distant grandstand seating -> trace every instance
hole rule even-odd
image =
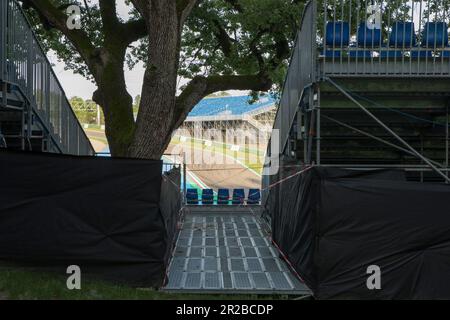
[[[237,205],[244,204],[245,200],[245,190],[243,189],[234,189],[233,192],[232,204],[235,205]]]
[[[247,203],[249,205],[256,205],[260,204],[261,198],[261,193],[259,189],[250,189],[249,192]]]
[[[205,205],[213,205],[214,203],[214,191],[211,189],[206,189],[202,190],[202,204]]]
[[[268,96],[261,96],[258,102],[250,104],[251,97],[247,96],[226,97],[216,98],[212,98],[204,99],[193,109],[188,117],[222,116],[220,115],[242,115],[253,112],[259,109],[266,108],[275,105],[275,101],[272,97]]]
[[[227,205],[229,204],[230,194],[228,189],[219,189],[218,192],[218,205]]]
[[[199,193],[198,189],[187,189],[186,199],[188,205],[220,205],[218,206],[230,205],[230,200],[232,205],[259,205],[261,201],[261,189],[250,189],[248,193],[248,197],[246,197],[246,193],[244,189],[240,188],[233,190],[232,197],[230,197],[230,189],[218,189],[217,196],[216,198],[213,189],[204,189],[199,191],[202,193]]]
[[[197,189],[188,189],[187,192],[186,196],[187,204],[190,205],[198,205],[199,203],[198,193]]]

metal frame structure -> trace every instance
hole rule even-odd
[[[407,0],[395,1],[403,7],[395,11],[389,2],[370,0],[310,0],[305,7],[299,32],[297,36],[274,127],[279,130],[281,167],[295,163],[299,166],[315,165],[354,169],[367,169],[394,168],[420,174],[420,181],[444,181],[449,184],[449,119],[448,107],[450,100],[450,50],[448,38],[448,24],[450,20],[450,0],[437,0],[435,4],[442,4],[442,9],[431,7],[422,0],[417,1]],[[348,158],[341,162],[331,161],[325,157],[330,124],[335,125],[337,134],[343,132],[353,134],[345,141],[345,134],[335,148],[337,152],[341,145],[355,144],[354,154],[358,154],[356,148],[362,147],[352,140],[357,135],[375,144],[403,155],[396,160],[360,161]],[[409,16],[414,24],[409,43],[396,43],[395,32],[405,34],[405,29],[399,30],[400,25],[404,26]],[[370,29],[366,20],[371,12],[366,9],[375,5],[381,12],[380,30]],[[263,176],[263,190],[273,182],[271,176]],[[405,128],[394,122],[404,117]],[[433,140],[425,135],[435,135],[438,130],[438,137]],[[406,137],[401,136],[406,133],[406,127],[412,132]],[[343,32],[348,32],[348,39],[344,41]],[[427,127],[417,126],[422,121]],[[432,158],[439,152],[439,159]],[[435,119],[435,115],[441,116],[439,121]],[[342,26],[348,21],[347,29]],[[268,156],[273,158],[269,149]],[[425,151],[427,147],[434,151]],[[420,138],[421,144],[415,143]]]
[[[0,4],[0,78],[2,97],[1,108],[5,110],[15,110],[22,113],[22,149],[27,150],[31,148],[30,140],[33,136],[33,132],[37,127],[44,135],[47,147],[43,151],[53,152],[77,155],[94,155],[95,151],[75,115],[61,85],[56,76],[49,61],[21,7],[16,0],[2,0]],[[22,102],[22,107],[12,107],[8,102],[8,95]]]

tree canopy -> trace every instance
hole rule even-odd
[[[46,48],[55,51],[59,59],[63,60],[68,68],[90,79],[97,84],[98,89],[93,98],[104,109],[108,138],[114,154],[142,157],[158,157],[168,142],[171,133],[182,123],[189,112],[202,98],[216,92],[230,90],[246,90],[254,92],[276,90],[282,85],[295,35],[297,31],[305,1],[292,0],[68,0],[21,0]],[[123,68],[132,68],[141,61],[147,67],[137,122],[132,116],[133,102],[127,91],[123,72]],[[153,117],[160,116],[168,123],[163,132],[154,131],[161,145],[158,150],[136,151],[136,140],[140,140],[138,148],[144,149],[150,134],[157,121],[150,116],[153,108]],[[67,18],[66,7],[75,3],[81,7],[81,30],[69,30],[66,25]],[[119,1],[122,8],[125,4],[128,14],[118,14],[117,7]],[[179,82],[181,78],[188,82],[179,89]],[[156,89],[165,95],[158,95]],[[164,107],[170,112],[162,112]],[[109,97],[116,95],[115,100]]]

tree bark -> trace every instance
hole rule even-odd
[[[93,100],[102,107],[105,118],[105,131],[112,157],[126,157],[133,137],[134,128],[133,101],[127,90],[123,69],[123,61],[108,57],[104,57],[100,68],[97,65],[96,80],[98,87],[93,96]]]
[[[136,158],[160,159],[164,152],[167,140],[170,139],[173,118],[176,100],[177,80],[177,75],[180,51],[180,31],[176,1],[150,0],[146,8],[147,12],[143,13],[147,22],[147,29],[152,31],[149,36],[148,59],[149,63],[145,73],[143,84],[141,103],[133,140],[129,152],[129,156]]]

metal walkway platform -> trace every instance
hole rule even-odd
[[[193,209],[186,215],[173,258],[169,267],[169,280],[165,290],[201,293],[283,294],[296,295],[310,294],[310,290],[292,274],[284,261],[279,258],[278,252],[271,244],[264,223],[248,209],[242,210],[229,209],[226,211],[211,207],[210,209]]]

